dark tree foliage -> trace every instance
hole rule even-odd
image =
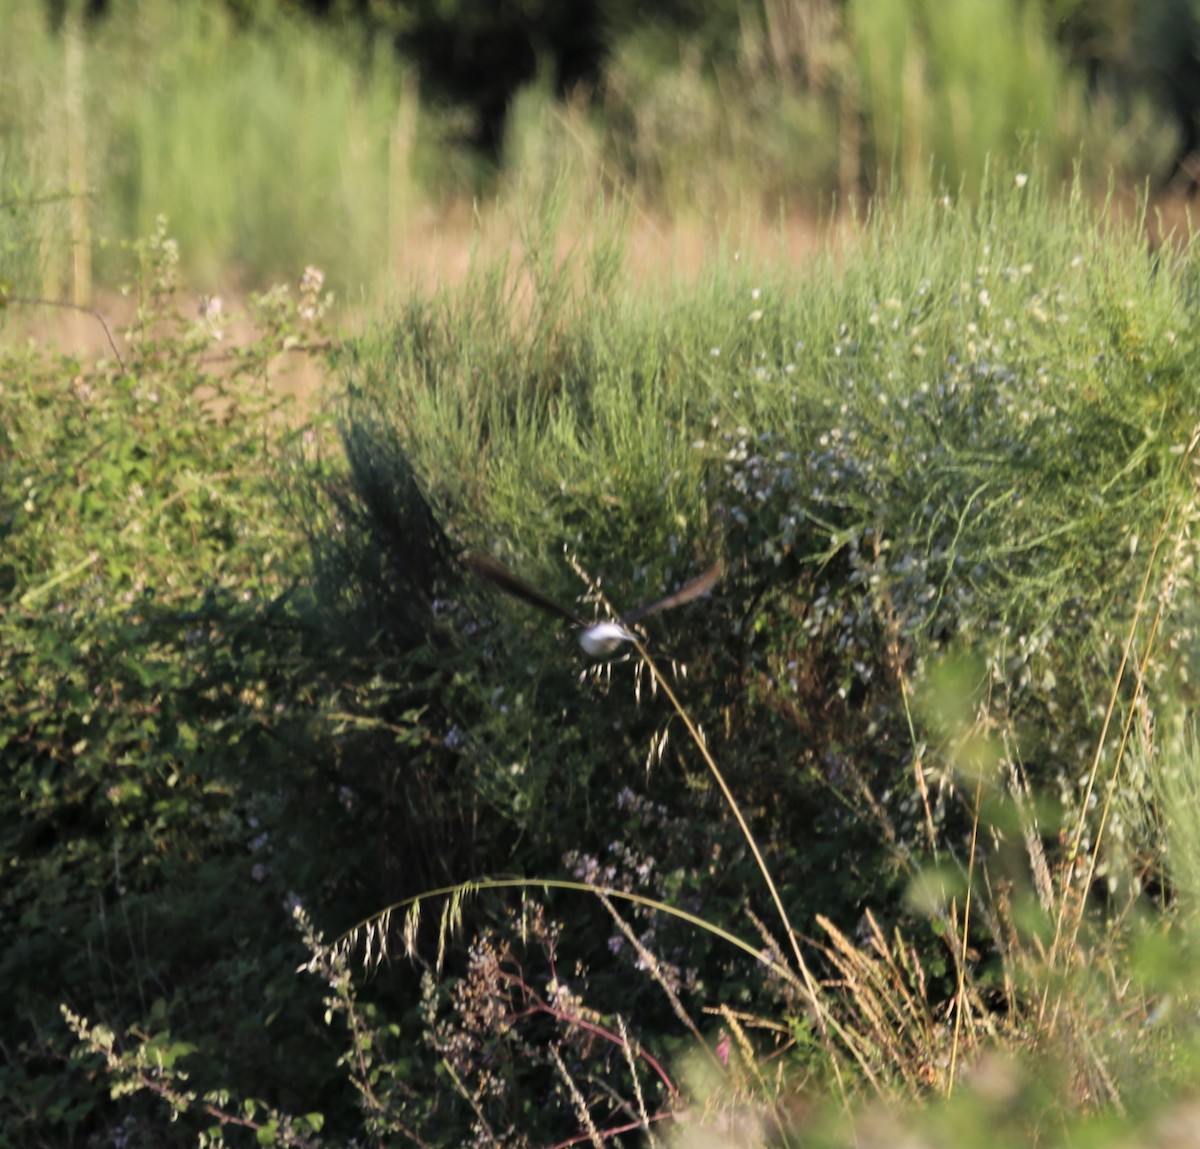
[[[398,52],[418,66],[425,96],[472,111],[475,123],[474,142],[489,156],[498,154],[509,104],[515,93],[547,68],[559,93],[565,93],[580,85],[598,85],[610,49],[625,37],[650,27],[700,43],[708,55],[717,55],[736,44],[738,5],[732,0],[675,0],[653,5],[634,0],[581,0],[567,4],[551,0],[512,0],[503,4],[484,0],[276,0],[277,9],[310,14],[330,25],[360,31],[366,41],[382,35],[393,42]],[[262,5],[252,0],[210,0],[226,6],[247,25],[261,16]],[[88,16],[98,18],[111,14],[110,0],[85,0]],[[71,0],[46,0],[54,24],[60,25]]]
[[[47,0],[47,7],[49,19],[53,27],[57,28],[61,27],[71,6],[70,0]],[[95,18],[105,15],[109,7],[108,0],[84,0],[82,5],[85,15],[89,18]]]
[[[469,110],[474,120],[473,142],[491,159],[499,154],[509,104],[517,91],[545,69],[560,95],[579,86],[601,86],[607,60],[615,47],[630,36],[659,34],[671,41],[686,40],[711,64],[727,62],[736,54],[740,27],[748,6],[733,0],[577,0],[573,3],[539,0],[276,0],[272,6],[250,0],[207,0],[224,5],[248,26],[262,17],[264,7],[311,16],[329,25],[361,33],[365,43],[384,36],[419,69],[423,93],[434,101]],[[1058,41],[1070,60],[1086,69],[1093,87],[1121,96],[1147,91],[1179,125],[1181,138],[1178,160],[1182,166],[1200,142],[1200,4],[1195,0],[1161,0],[1135,5],[1126,0],[1105,0],[1099,3],[1046,4]],[[90,19],[113,15],[111,0],[79,0]],[[73,0],[45,0],[52,25],[60,26]]]
[[[477,118],[477,142],[492,153],[500,146],[508,104],[517,90],[532,81],[541,65],[550,66],[557,89],[564,92],[579,83],[595,83],[602,52],[600,8],[595,2],[564,5],[553,0],[533,0],[499,5],[480,0],[470,0],[450,6],[431,0],[422,0],[408,7],[413,21],[397,35],[400,50],[418,62],[422,77],[436,94],[456,103],[470,105]]]
[[[635,0],[585,0],[567,5],[550,0],[523,0],[500,4],[477,0],[306,0],[303,6],[326,20],[358,24],[372,33],[390,35],[400,52],[417,63],[425,90],[436,98],[472,109],[476,118],[476,142],[493,156],[502,142],[505,118],[511,98],[543,68],[549,68],[558,93],[600,82],[606,57],[617,42],[640,29],[655,25],[676,36],[699,39],[708,49],[736,43],[737,5],[729,0],[675,0],[651,6]]]
[[[1187,162],[1200,145],[1200,5],[1194,0],[1158,0],[1145,6],[1139,29],[1140,37],[1136,59],[1144,81],[1178,122],[1182,135],[1178,159],[1181,165]]]

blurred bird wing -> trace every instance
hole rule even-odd
[[[631,625],[646,616],[656,612],[677,607],[710,593],[723,574],[723,564],[719,561],[672,593],[645,606],[634,609],[622,616],[620,622],[624,625]]]
[[[580,627],[587,625],[577,614],[544,595],[522,579],[490,555],[479,552],[467,552],[462,555],[462,562],[476,574],[490,582],[504,592]]]

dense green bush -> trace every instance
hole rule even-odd
[[[1034,934],[1050,930],[1074,875],[1135,902],[1142,886],[1133,859],[1155,846],[1157,830],[1127,813],[1147,806],[1146,778],[1104,733],[1105,705],[1155,706],[1145,691],[1175,689],[1190,642],[1194,352],[1191,251],[1147,254],[1134,221],[1101,229],[1077,196],[1057,203],[1019,172],[970,209],[948,198],[870,221],[861,244],[796,281],[779,267],[722,266],[707,283],[653,299],[617,287],[615,255],[601,242],[563,267],[541,257],[481,274],[461,290],[413,306],[377,341],[354,350],[345,418],[369,554],[400,550],[410,512],[379,494],[419,483],[453,538],[497,555],[561,601],[584,589],[570,565],[598,578],[618,607],[678,583],[720,551],[730,572],[712,600],[651,624],[652,646],[689,667],[678,688],[748,816],[791,919],[803,933],[863,930],[867,909],[903,922],[904,898],[925,862],[949,864],[948,891],[961,889],[980,816],[1002,843],[1015,818],[1033,834],[996,847],[990,864]],[[452,611],[439,622],[458,649],[476,647],[474,680],[494,709],[443,713],[488,805],[476,858],[491,870],[546,874],[563,865],[578,876],[668,899],[736,931],[747,903],[763,923],[777,920],[743,836],[661,695],[647,694],[638,660],[586,673],[563,634],[523,606],[498,602],[466,623]],[[763,1002],[764,986],[714,939],[680,940],[677,926],[637,913],[634,920],[685,1004]],[[560,969],[581,945],[590,1008],[671,1027],[667,1007],[616,979],[577,910],[558,903]],[[972,918],[976,990],[1015,1018],[1027,1005],[1011,978],[1003,912]],[[954,927],[937,897],[918,950],[933,1017],[955,993]],[[1093,1056],[1081,1045],[1062,1054],[1081,1094],[1097,1088]],[[1034,843],[1060,834],[1094,859],[1080,872]],[[944,1067],[950,1031],[930,1020],[928,1056]],[[1097,793],[1113,797],[1126,814],[1083,817]],[[786,998],[776,1007],[802,1032],[805,1007]],[[1129,640],[1138,653],[1140,679],[1119,673]],[[489,1114],[500,1128],[522,1124],[501,1106]],[[1031,815],[1027,788],[1055,802]]]
[[[179,314],[174,245],[161,231],[142,247],[138,319],[122,340],[123,356],[87,365],[27,349],[0,351],[0,392],[6,416],[0,447],[0,750],[3,754],[0,978],[3,982],[0,1140],[5,1144],[76,1144],[105,1130],[124,1144],[164,1144],[170,1136],[157,1110],[116,1112],[88,1066],[69,1072],[72,1038],[58,1013],[63,1003],[124,1033],[185,1031],[205,1056],[194,1077],[215,1085],[233,1078],[290,1105],[321,1102],[329,1076],[303,1036],[320,999],[292,976],[303,949],[289,928],[288,904],[301,890],[316,909],[335,892],[351,901],[357,853],[329,814],[343,805],[318,742],[333,737],[319,713],[339,679],[326,676],[330,645],[301,609],[302,535],[281,508],[286,486],[278,462],[293,433],[267,382],[267,365],[305,335],[326,305],[317,277],[309,277],[298,301],[279,291],[254,303],[262,338],[242,351],[223,344],[219,312],[211,303],[198,321]],[[333,867],[319,860],[325,846],[340,859]]]
[[[614,285],[612,260],[601,252],[578,272],[504,268],[439,301],[417,304],[375,348],[356,351],[346,418],[360,483],[387,491],[394,470],[414,469],[446,522],[462,541],[492,550],[563,599],[573,597],[564,546],[620,605],[677,582],[719,549],[731,559],[731,577],[707,609],[709,637],[691,636],[695,690],[726,728],[739,710],[778,765],[749,773],[774,788],[794,754],[821,774],[828,740],[800,734],[823,713],[844,734],[847,716],[883,706],[895,738],[908,726],[895,694],[898,675],[919,680],[928,660],[959,643],[975,649],[996,684],[995,702],[1041,762],[1042,781],[1074,773],[1096,701],[1106,695],[1155,532],[1178,511],[1177,453],[1190,441],[1191,270],[1165,250],[1151,261],[1130,229],[1101,234],[1079,201],[1052,207],[1023,174],[974,211],[943,200],[898,223],[882,217],[867,229],[865,252],[826,274],[834,287],[797,290],[778,269],[733,269],[686,297],[631,303]],[[520,614],[526,652],[557,643],[540,621]],[[554,672],[537,692],[575,688]],[[884,757],[914,750],[907,734]],[[510,285],[525,275],[532,292],[518,295]],[[766,710],[748,718],[748,692]]]

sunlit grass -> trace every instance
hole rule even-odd
[[[25,159],[39,186],[83,197],[101,281],[118,274],[103,244],[147,234],[164,213],[187,255],[194,287],[228,286],[244,275],[253,284],[279,275],[296,276],[306,263],[322,264],[343,291],[374,287],[390,268],[389,238],[402,233],[413,199],[406,189],[416,182],[434,119],[418,110],[419,94],[404,68],[384,51],[275,12],[241,29],[223,5],[120,2],[86,30],[82,66],[69,71],[64,38],[50,31],[44,8],[9,0],[0,6],[0,117],[11,148]],[[59,237],[58,259],[46,269],[51,281],[64,279],[65,240]],[[71,179],[76,170],[86,173],[83,187]],[[84,152],[73,167],[72,147]]]

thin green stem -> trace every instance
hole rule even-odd
[[[350,948],[363,931],[370,929],[383,918],[433,898],[464,895],[490,889],[535,888],[572,890],[631,902],[675,917],[707,931],[755,958],[772,972],[790,981],[795,981],[794,972],[771,959],[768,954],[722,927],[680,908],[633,892],[564,879],[484,878],[429,890],[394,903],[352,926],[332,943],[335,949]]]
[[[637,650],[683,722],[720,789],[744,836],[759,868],[791,944],[796,963],[823,1039],[828,1050],[843,1102],[847,1101],[846,1088],[842,1077],[839,1061],[830,1039],[829,1024],[832,1020],[822,998],[816,981],[802,953],[797,935],[769,869],[737,801],[710,752],[703,737],[668,682],[641,643],[635,640]]]
[[[1157,560],[1174,516],[1181,480],[1187,472],[1200,441],[1200,425],[1196,425],[1174,475],[1165,510],[1156,532],[1109,697],[1072,840],[1069,857],[1072,865],[1079,852],[1086,829],[1089,804],[1098,779],[1103,751],[1119,701],[1121,688],[1149,597],[1150,584],[1157,566]],[[1073,947],[1081,924],[1087,890],[1094,876],[1112,797],[1111,786],[1102,811],[1101,820],[1089,859],[1087,881],[1079,898],[1072,900],[1064,894],[1059,904],[1054,939],[1050,948],[1049,963],[1052,969],[1064,944]],[[1158,631],[1162,611],[1161,603],[1154,620],[1142,665],[1144,669]],[[1132,722],[1132,705],[1125,723],[1113,770],[1118,768]],[[1039,1025],[1044,1024],[1050,991],[1048,985],[1039,1008]],[[1074,905],[1068,928],[1068,912],[1073,900]],[[1067,869],[1067,882],[1072,871]]]
[[[968,863],[960,952],[958,956],[955,1019],[946,1090],[947,1098],[953,1092],[963,1016],[966,1008],[966,965],[968,954],[968,940],[976,854],[980,817],[983,775],[981,771],[976,784],[970,848]]]

